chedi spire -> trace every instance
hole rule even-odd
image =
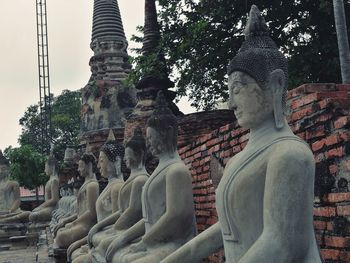
[[[119,40],[126,40],[122,21],[118,3],[117,0],[94,0],[93,24],[92,37],[92,42],[98,39]]]

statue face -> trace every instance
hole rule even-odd
[[[79,160],[78,165],[78,170],[79,174],[83,177],[86,177],[88,175],[89,169],[88,171],[88,166],[83,160]]]
[[[54,173],[54,166],[48,164],[48,162],[46,162],[45,165],[45,174],[49,176],[53,175]]]
[[[8,176],[9,172],[9,168],[8,165],[4,164],[3,164],[1,165],[0,166],[0,179],[4,179]]]
[[[102,151],[101,150],[99,157],[98,163],[97,165],[101,174],[102,177],[107,178],[113,172],[112,169],[113,163],[110,161],[109,160],[106,154]]]
[[[125,150],[124,160],[127,167],[130,168],[132,166],[138,166],[140,163],[140,161],[137,155],[134,150],[133,150],[129,147],[128,146]]]
[[[164,147],[161,145],[165,142],[162,142],[162,137],[155,129],[151,127],[147,127],[146,134],[146,138],[147,146],[152,154],[153,155],[158,157],[164,150],[163,151]]]
[[[245,128],[252,128],[256,127],[272,116],[273,116],[273,98],[272,93],[270,89],[262,90],[253,78],[246,74],[242,72],[233,72],[229,77],[228,83],[230,99],[229,100],[229,108],[233,110],[237,119],[239,125]]]

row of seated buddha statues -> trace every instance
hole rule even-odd
[[[73,215],[76,214],[77,210],[77,194],[79,189],[81,185],[78,181],[74,181],[73,177],[68,183],[60,187],[60,195],[61,197],[59,201],[58,200],[57,208],[53,211],[51,215],[50,228],[51,232],[54,233],[57,226],[58,228],[59,224],[61,224],[64,219]]]
[[[130,170],[130,176],[125,182],[120,180],[117,192],[117,183],[107,198],[103,193],[99,196],[96,203],[97,221],[85,237],[71,244],[67,251],[68,260],[75,262],[106,262],[106,258],[110,262],[158,262],[194,237],[196,233],[191,177],[188,169],[182,161],[177,151],[177,119],[168,108],[164,94],[160,92],[157,99],[158,105],[148,122],[146,131],[148,144],[148,149],[146,149],[146,141],[142,134],[141,128],[136,128],[133,135],[125,145],[125,155],[123,150],[117,151],[117,158],[108,157],[108,142],[101,148],[99,160],[100,175],[111,178],[113,174],[121,174],[121,160],[124,159],[127,166]],[[145,167],[145,158],[147,150],[159,159],[159,164],[150,177]],[[104,205],[113,208],[108,214],[100,212],[108,210]],[[123,146],[113,146],[117,149]],[[108,184],[105,190],[108,193]]]
[[[224,247],[226,262],[234,263],[273,262],[298,263],[322,263],[316,241],[313,226],[313,208],[315,165],[313,155],[308,145],[293,133],[286,119],[287,111],[288,62],[269,35],[268,28],[264,19],[256,6],[252,6],[245,30],[245,39],[241,48],[228,66],[228,85],[230,97],[229,104],[240,126],[250,130],[249,142],[241,152],[230,159],[225,168],[222,178],[216,191],[216,206],[218,217],[218,222],[206,230],[196,235],[191,178],[188,170],[177,153],[177,119],[167,107],[163,93],[158,94],[157,107],[147,123],[146,132],[148,150],[159,159],[159,164],[147,180],[146,172],[141,172],[142,180],[133,180],[131,190],[124,193],[123,186],[129,183],[124,181],[119,192],[117,212],[98,222],[89,232],[87,236],[88,249],[84,252],[76,252],[76,246],[68,250],[68,258],[75,263],[85,262],[142,263],[197,263]],[[141,147],[133,148],[131,143],[137,134],[126,144],[125,159],[132,171],[132,159],[142,152]],[[134,204],[135,213],[127,213]]]
[[[9,180],[9,163],[5,159],[1,152],[0,157],[1,161],[0,168],[1,179],[0,186],[0,193],[1,197],[0,202],[1,209],[0,224],[19,223],[25,223],[30,222],[34,226],[39,223],[51,221],[51,213],[55,208],[59,198],[58,187],[57,162],[51,153],[45,165],[45,172],[49,177],[49,179],[45,186],[45,202],[43,203],[32,211],[33,212],[20,210],[20,191],[18,182]]]

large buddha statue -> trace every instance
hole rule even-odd
[[[90,229],[96,222],[96,201],[98,197],[99,193],[99,186],[95,176],[94,170],[96,163],[96,159],[93,154],[89,150],[89,146],[87,146],[87,150],[82,156],[78,163],[78,169],[80,176],[84,178],[84,182],[79,190],[77,198],[77,203],[78,209],[77,218],[72,222],[68,223],[62,228],[58,230],[55,240],[55,245],[60,248],[68,248],[72,243],[85,237]]]
[[[21,213],[21,211],[19,207],[21,202],[20,199],[20,193],[19,186],[18,182],[9,179],[10,172],[9,171],[9,162],[3,155],[2,151],[0,151],[0,223],[8,222],[6,219]]]
[[[314,234],[313,223],[314,177],[315,170],[314,157],[307,144],[298,137],[293,134],[285,118],[286,108],[286,93],[288,80],[287,61],[269,35],[266,23],[256,6],[252,6],[245,33],[246,38],[236,57],[231,61],[228,68],[230,101],[230,107],[235,113],[239,125],[250,130],[250,139],[244,150],[232,158],[227,164],[216,194],[216,205],[219,221],[161,262],[164,263],[195,263],[224,247],[226,262],[235,263],[250,263],[254,262],[267,263],[275,262],[292,263],[320,263],[321,261]]]
[[[101,222],[119,210],[118,199],[120,190],[124,182],[121,166],[124,154],[124,147],[116,141],[112,130],[111,129],[108,138],[105,144],[101,147],[99,156],[98,167],[102,177],[108,179],[108,184],[98,198],[96,202],[97,224],[91,228],[94,229],[99,229]],[[87,253],[88,249],[87,242],[87,236],[86,236],[70,245],[67,251],[67,255],[70,260]]]
[[[145,168],[145,164],[146,144],[140,128],[135,128],[133,137],[125,144],[125,154],[124,159],[127,166],[130,170],[130,175],[129,177],[122,187],[119,194],[119,211],[106,220],[100,222],[91,229],[88,236],[88,241],[91,248],[88,254],[77,258],[73,263],[104,262],[105,254],[107,249],[111,242],[140,220],[142,219],[142,210],[141,197],[142,189],[149,176]]]
[[[151,153],[159,159],[159,164],[145,184],[143,188],[142,195],[143,219],[138,222],[124,232],[111,243],[111,248],[107,249],[106,262],[123,263],[131,262],[140,263],[159,262],[168,255],[195,236],[196,232],[192,188],[192,180],[188,169],[182,161],[177,152],[177,120],[169,108],[167,107],[163,92],[159,91],[157,100],[158,105],[147,123],[147,139]]]

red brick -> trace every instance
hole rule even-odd
[[[350,160],[343,160],[342,163],[342,167],[345,171],[349,172],[350,170]]]
[[[350,252],[348,251],[341,251],[340,254],[340,258],[341,262],[347,263],[350,262]]]
[[[312,108],[314,107],[308,107],[304,109],[302,109],[293,113],[292,114],[290,117],[291,121],[293,121],[293,122],[301,119],[309,115],[310,115],[316,111]]]
[[[347,116],[343,116],[334,121],[334,125],[335,129],[340,129],[342,128],[349,123],[349,118]]]
[[[340,132],[339,135],[339,140],[342,141],[349,141],[350,139],[350,132],[348,131],[344,131],[346,132]]]
[[[325,146],[325,142],[324,140],[320,140],[315,142],[311,145],[313,151],[315,152],[321,149]]]
[[[350,244],[350,237],[343,237],[329,236],[325,236],[325,246],[329,247],[342,248],[348,247]]]
[[[321,249],[321,254],[323,259],[326,260],[338,260],[340,253],[340,251],[339,250],[331,249]]]
[[[345,147],[340,147],[332,149],[328,151],[327,151],[325,155],[327,159],[330,159],[338,157],[343,157],[345,153],[344,148]]]
[[[325,230],[327,226],[327,223],[324,221],[315,220],[313,223],[314,224],[314,228],[317,230]]]
[[[303,106],[311,103],[318,100],[318,98],[317,93],[313,93],[305,96],[300,97],[300,98],[295,100],[291,103],[290,108],[294,110],[295,109],[299,108]]]
[[[350,216],[350,205],[345,205],[343,206],[338,206],[337,209],[337,214],[340,216]]]
[[[339,134],[334,134],[332,135],[331,135],[324,139],[325,140],[325,144],[328,146],[330,146],[338,143],[339,142],[338,135]]]
[[[222,133],[228,131],[230,128],[230,124],[227,124],[227,125],[220,127],[219,132]]]
[[[209,218],[206,223],[209,225],[215,225],[213,224],[217,223],[218,220],[215,218]]]
[[[348,92],[346,91],[338,91],[334,92],[321,92],[317,93],[317,95],[318,99],[331,98],[346,98],[348,96]]]
[[[199,216],[204,216],[209,217],[210,215],[210,211],[198,210],[200,211],[196,211],[196,215]]]
[[[332,217],[336,215],[336,209],[333,207],[317,207],[315,208],[314,209],[314,214],[315,216],[328,217]]]
[[[350,203],[350,192],[346,192],[344,193],[332,193],[328,194],[328,201],[332,203],[342,202],[349,201]]]
[[[231,147],[239,144],[239,140],[238,139],[234,139],[230,141],[230,145]]]
[[[329,168],[330,173],[334,175],[338,172],[338,166],[336,165],[330,165]]]

